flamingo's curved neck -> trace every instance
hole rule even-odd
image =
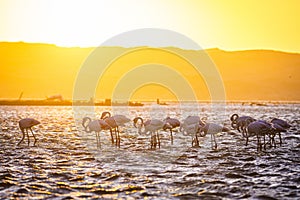
[[[92,118],[86,117],[83,119],[82,125],[84,128],[86,132],[91,132],[89,129],[89,125],[92,120],[90,119]],[[86,123],[87,122],[89,123]]]

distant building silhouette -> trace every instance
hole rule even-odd
[[[63,101],[63,98],[61,94],[56,94],[58,95],[53,95],[49,97],[46,97],[46,100],[48,100],[55,101],[53,100]]]

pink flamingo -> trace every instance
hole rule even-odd
[[[29,137],[28,130],[30,130],[33,136],[35,141],[34,142],[34,146],[37,140],[32,130],[32,127],[36,125],[40,124],[40,122],[32,118],[24,118],[19,121],[19,126],[22,132],[23,136],[21,140],[17,145],[21,145],[19,144],[24,140],[25,136],[25,130],[27,135],[28,141],[28,147],[29,145]]]

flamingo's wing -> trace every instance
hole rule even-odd
[[[96,131],[96,132],[101,130],[101,127],[98,121],[99,120],[93,120],[95,121],[91,121],[88,125],[88,126],[91,131]]]
[[[184,122],[186,125],[190,125],[195,124],[200,122],[200,117],[198,116],[188,116],[184,121]]]
[[[179,127],[181,123],[180,122],[178,119],[171,119],[171,123],[170,124],[174,127]]]
[[[212,123],[207,123],[206,126],[208,126],[207,129],[207,133],[218,133],[222,132],[223,128],[224,127],[218,124]]]
[[[273,125],[273,129],[274,128],[278,131],[283,132],[287,132],[285,131],[287,130],[278,124],[274,123]]]
[[[98,120],[98,124],[99,124],[101,129],[107,129],[112,128],[110,126],[106,121],[102,120]]]
[[[158,127],[163,127],[164,123],[163,121],[155,119],[152,119],[150,124],[153,126]]]
[[[286,128],[287,129],[291,127],[291,125],[285,121],[281,119],[275,118],[272,120],[270,121],[274,124],[277,124],[283,128]]]
[[[145,126],[150,125],[152,120],[148,120],[145,122],[144,123]]]
[[[125,124],[126,123],[130,122],[131,120],[125,116],[123,115],[117,115],[113,116],[114,119],[119,126],[120,124],[120,126]]]

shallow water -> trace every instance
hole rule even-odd
[[[230,104],[225,107],[219,106],[212,107],[208,104],[196,104],[179,105],[174,104],[166,106],[148,105],[141,107],[97,107],[92,114],[89,108],[81,108],[75,111],[72,107],[4,106],[0,107],[1,132],[0,137],[0,199],[23,198],[37,199],[52,198],[59,199],[72,198],[76,199],[97,198],[115,199],[120,198],[139,199],[143,198],[154,199],[183,199],[187,198],[222,199],[299,199],[300,195],[300,104],[270,104],[263,106],[255,106],[236,104]],[[160,149],[150,150],[149,135],[139,135],[131,122],[122,128],[120,149],[111,144],[109,132],[104,131],[101,136],[101,149],[96,148],[95,133],[85,133],[81,125],[82,116],[90,116],[95,119],[105,110],[110,110],[115,114],[125,113],[131,119],[137,116],[162,119],[168,116],[175,117],[181,120],[190,115],[197,115],[208,118],[208,121],[222,123],[229,127],[231,114],[236,113],[243,115],[250,115],[258,119],[270,120],[273,116],[289,121],[293,126],[287,133],[283,133],[283,145],[276,148],[269,148],[265,151],[257,152],[255,138],[250,139],[249,145],[245,147],[245,141],[237,131],[217,134],[218,150],[212,150],[209,136],[200,139],[200,148],[191,147],[191,137],[178,132],[174,133],[174,145],[170,144],[169,133],[161,131],[162,144]],[[33,128],[38,139],[37,145],[33,147],[33,137],[28,148],[26,139],[20,146],[16,146],[21,137],[18,125],[19,118],[34,117],[43,123]]]

